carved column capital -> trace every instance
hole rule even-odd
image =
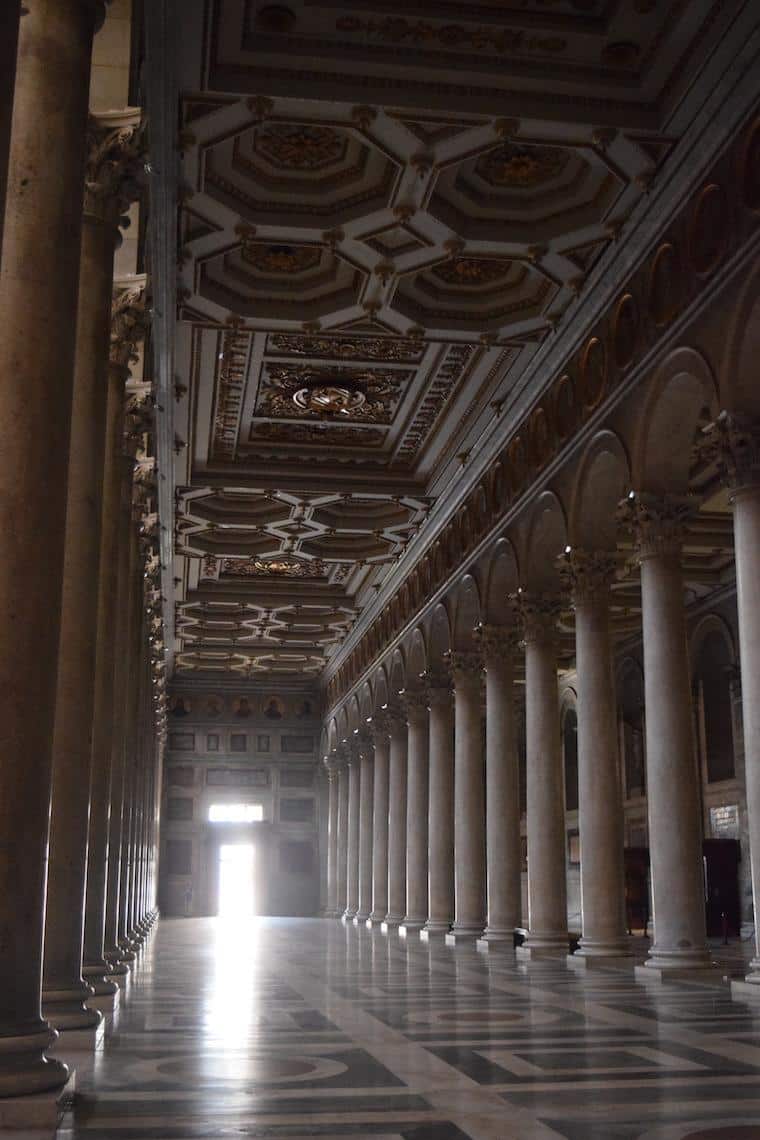
[[[560,576],[564,587],[576,605],[591,601],[607,602],[609,588],[615,576],[617,562],[614,554],[606,551],[592,551],[573,548],[558,559]]]
[[[475,636],[480,647],[484,664],[486,671],[501,662],[508,662],[512,659],[514,651],[520,640],[520,632],[516,612],[510,624],[504,626],[489,624],[484,624],[476,627]]]
[[[723,411],[714,423],[704,429],[704,440],[698,449],[701,457],[716,463],[722,480],[734,493],[743,489],[760,487],[760,420],[741,413],[731,413]]]
[[[404,695],[407,713],[407,719],[409,724],[418,725],[423,724],[427,718],[429,706],[429,701],[427,692],[425,688],[419,688],[406,691]]]
[[[335,758],[334,762],[337,769],[341,769],[345,768],[348,762],[348,749],[346,745],[342,743],[336,746],[336,747],[331,755]]]
[[[371,731],[376,747],[380,740],[388,737],[390,733],[390,718],[386,710],[381,710],[373,714],[372,720],[369,729]]]
[[[124,380],[128,375],[129,365],[138,360],[137,347],[145,338],[149,324],[149,315],[145,307],[146,293],[146,277],[142,275],[127,284],[117,286],[114,290],[112,302],[109,358],[112,365],[123,370]]]
[[[138,193],[138,177],[142,168],[145,152],[145,132],[140,110],[131,108],[124,111],[101,113],[88,118],[84,200],[84,213],[96,219],[116,225]]]
[[[523,591],[516,596],[521,619],[524,644],[553,644],[557,639],[557,625],[561,610],[560,598],[552,594],[530,593]]]
[[[686,520],[693,512],[695,503],[686,496],[649,494],[636,492],[620,503],[617,514],[621,522],[633,533],[637,547],[636,557],[639,562],[655,557],[680,558]]]
[[[452,691],[452,683],[450,672],[446,669],[427,670],[423,676],[423,681],[427,695],[429,708],[438,707],[447,707],[451,705]]]
[[[395,696],[390,699],[388,703],[387,713],[389,722],[389,730],[391,735],[407,730],[407,715],[406,702],[399,696]]]
[[[479,686],[482,678],[483,662],[480,653],[476,651],[452,651],[447,655],[455,688],[460,688],[470,686]]]

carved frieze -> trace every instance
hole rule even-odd
[[[389,337],[364,337],[312,336],[296,334],[274,333],[268,337],[267,348],[269,352],[300,356],[332,358],[338,360],[376,360],[385,362],[416,363],[422,358],[426,345],[407,340],[396,339]]]

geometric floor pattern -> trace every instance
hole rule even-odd
[[[562,962],[519,965],[509,951],[482,956],[473,948],[427,944],[318,919],[162,919],[145,948],[102,1047],[88,1060],[77,1058],[77,1095],[58,1134],[59,1140],[305,1140],[312,1137],[393,1140],[760,1140],[760,1007],[731,1000],[726,986],[680,982],[657,985],[616,970],[573,971]]]

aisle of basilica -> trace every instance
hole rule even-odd
[[[134,1140],[371,1135],[412,1140],[749,1140],[760,1135],[756,1080],[760,979],[760,11],[757,0],[328,0],[5,0],[0,6],[0,720],[0,1135]]]

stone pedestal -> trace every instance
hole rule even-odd
[[[523,622],[525,646],[528,885],[528,933],[524,944],[516,949],[517,956],[523,960],[550,955],[565,956],[568,950],[565,849],[564,803],[559,725],[556,622],[559,611],[558,599],[549,596],[521,594],[519,599]]]
[[[427,922],[421,934],[421,939],[442,938],[450,929],[454,916],[454,738],[453,709],[450,677],[442,673],[429,673],[426,678],[429,704],[429,819],[428,842],[429,886],[429,909]]]
[[[624,895],[622,799],[618,773],[617,717],[609,620],[609,589],[615,567],[614,558],[606,553],[574,550],[565,557],[563,570],[574,602],[576,631],[576,664],[579,688],[578,707],[579,825],[581,857],[582,935],[575,957],[622,958],[630,952],[625,930]]]
[[[0,531],[4,540],[0,565],[0,625],[5,635],[0,657],[0,830],[3,846],[0,881],[0,1097],[13,1097],[62,1087],[69,1073],[62,1063],[43,1059],[52,1035],[40,1012],[40,991],[51,784],[51,768],[64,553],[64,535],[90,60],[97,6],[85,0],[39,0],[25,7],[19,27],[16,80],[12,112],[0,282],[0,389],[5,414],[0,420]]]
[[[681,564],[681,538],[687,507],[680,500],[637,495],[630,503],[631,520],[637,539],[641,578],[646,715],[646,749],[650,855],[654,921],[654,936],[646,966],[659,972],[709,967],[711,963],[706,944],[702,850],[697,768],[695,760],[689,663],[688,659]]]

